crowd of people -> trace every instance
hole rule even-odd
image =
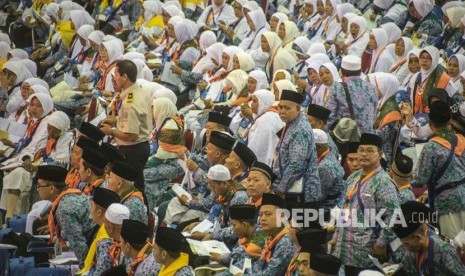
[[[73,275],[235,275],[383,275],[388,269],[391,275],[465,275],[465,1],[429,0],[211,0],[77,0],[2,1],[0,44],[0,160],[2,222],[6,228],[9,220],[20,214],[28,214],[27,233],[50,235],[49,243],[75,254],[78,264]],[[206,248],[209,240],[223,243],[229,253],[214,250],[202,255],[195,245]]]

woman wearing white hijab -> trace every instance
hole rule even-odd
[[[407,37],[402,37],[397,40],[395,47],[395,61],[392,67],[387,72],[396,76],[400,83],[402,83],[409,73],[408,64],[407,65],[408,58],[408,54],[414,47],[413,43],[411,39]]]
[[[11,49],[10,48],[9,44],[3,41],[0,41],[0,70],[7,61],[8,59],[8,54]]]
[[[214,32],[210,31],[204,31],[201,35],[199,39],[199,49],[201,53],[201,57],[192,70],[192,73],[203,75],[204,72],[211,70],[215,67],[215,65],[211,60],[211,58],[207,55],[206,50],[206,49],[212,45],[217,42],[217,38]],[[182,76],[183,79],[186,76]]]
[[[219,104],[221,103],[225,104],[229,106],[237,106],[236,102],[236,98],[239,102],[239,97],[244,99],[239,103],[247,102],[248,96],[245,90],[248,80],[248,74],[244,71],[240,69],[232,70],[228,75],[225,80],[225,88],[221,92],[215,101],[215,104]]]
[[[278,29],[278,35],[282,41],[282,47],[287,50],[290,51],[292,50],[292,44],[295,38],[298,36],[299,32],[296,24],[292,21],[284,21],[279,24]]]
[[[322,64],[319,69],[319,73],[321,82],[323,87],[323,94],[321,96],[320,102],[322,99],[322,106],[326,105],[328,95],[333,92],[333,87],[335,82],[342,82],[337,69],[335,65],[331,62],[327,62]],[[316,105],[316,100],[315,103]]]
[[[346,42],[344,47],[343,52],[348,55],[353,55],[361,58],[368,44],[369,40],[369,34],[367,30],[366,20],[360,16],[356,16],[349,21],[349,27],[350,35]]]
[[[458,103],[463,101],[455,86],[451,83],[450,78],[445,71],[439,64],[440,54],[438,49],[433,46],[426,46],[420,53],[420,72],[412,76],[409,84],[410,94],[410,101],[412,104],[413,114],[415,115],[419,113],[429,113],[428,104],[428,99],[431,92],[437,88],[443,89],[447,92],[448,96],[454,98]]]
[[[248,72],[252,71],[255,67],[255,64],[253,59],[251,55],[245,52],[239,52],[234,55],[233,60],[233,69],[240,69],[248,73]]]
[[[298,61],[297,62],[293,70],[295,76],[297,76],[300,78],[306,78],[307,74],[307,65],[306,67],[307,52],[310,48],[311,43],[309,39],[305,36],[299,36],[294,40],[292,48],[292,51],[295,55]]]
[[[286,79],[282,79],[273,83],[273,92],[275,96],[275,104],[276,106],[278,102],[279,104],[279,100],[284,89],[285,90],[290,90],[296,92],[297,92],[297,88],[296,87],[291,81]]]
[[[6,110],[8,114],[12,114],[16,112],[21,105],[23,101],[21,96],[20,89],[21,85],[25,78],[24,72],[22,68],[21,62],[12,60],[10,60],[4,64],[3,69],[3,75],[1,83],[1,87],[7,90],[7,95],[9,95],[8,102],[6,106]]]
[[[402,34],[402,32],[399,27],[395,24],[391,22],[389,22],[380,26],[380,28],[384,29],[388,35],[388,44],[386,47],[386,51],[388,51],[395,59],[396,54],[395,53],[395,46],[397,41],[401,38]]]
[[[388,44],[388,37],[387,33],[384,29],[376,28],[371,30],[369,45],[370,49],[373,50],[372,55],[370,66],[368,73],[381,72],[386,72],[390,69],[394,62],[392,55],[385,49]]]
[[[396,95],[399,88],[399,82],[396,77],[388,73],[377,72],[379,73],[369,74],[368,78],[371,84],[376,88],[379,99],[377,116],[374,125],[375,133],[382,138],[382,149],[389,167],[393,157],[393,149],[396,132],[402,122],[402,117],[396,99]]]
[[[184,123],[181,117],[177,115],[177,110],[175,105],[167,98],[157,98],[153,100],[153,111],[154,127],[151,154],[144,169],[145,191],[147,195],[148,202],[148,206],[151,210],[156,207],[156,203],[158,199],[172,180],[184,174],[182,167],[178,163],[178,157],[177,153],[182,150],[185,150],[183,133],[184,131]]]
[[[456,87],[461,96],[462,94],[463,96],[463,89],[461,81],[461,73],[465,71],[465,56],[461,54],[457,54],[450,57],[447,64],[447,72],[450,77],[451,77],[451,81]]]
[[[266,89],[270,86],[269,85],[266,75],[263,71],[259,70],[254,70],[249,73],[249,76],[247,85],[247,89],[249,93],[249,94],[253,94],[256,90]]]
[[[112,80],[111,75],[114,74],[115,69],[116,65],[116,61],[122,58],[123,53],[124,51],[122,46],[121,48],[122,41],[118,39],[114,39],[100,43],[104,46],[100,50],[100,56],[101,60],[104,64],[104,68],[103,73],[100,77],[100,79],[97,84],[98,89],[102,90],[114,91],[113,83]]]
[[[274,153],[279,139],[276,133],[285,126],[280,118],[276,108],[272,107],[275,101],[275,96],[270,90],[257,90],[252,96],[252,102],[251,107],[254,119],[250,128],[244,139],[247,146],[254,152],[257,157],[257,161],[262,162],[270,166],[274,158]]]
[[[443,33],[439,39],[442,39],[441,43],[437,43],[435,47],[446,50],[445,51],[446,56],[450,56],[452,54],[463,53],[463,47],[465,44],[463,37],[464,21],[465,23],[465,7],[455,7],[447,9],[446,12],[447,17],[443,19],[447,18],[448,20]],[[461,2],[461,4],[465,4]]]
[[[407,10],[407,6],[406,8],[405,2],[401,1],[391,0],[374,0],[372,5],[376,6],[378,11],[381,10],[381,12],[377,12],[380,16],[378,24],[383,24],[389,22],[397,22],[401,14],[405,13]]]
[[[415,46],[419,47],[424,44],[428,45],[432,45],[436,38],[440,36],[442,32],[442,26],[441,22],[437,16],[433,13],[434,5],[433,1],[425,0],[410,0],[409,7],[410,15],[416,19],[416,22],[413,26],[410,31],[411,38],[415,45]]]
[[[16,145],[9,141],[3,143],[11,148],[4,152],[2,157],[7,157],[6,161],[2,161],[2,165],[15,164],[24,165],[18,169],[21,170],[30,169],[31,165],[35,155],[40,149],[45,148],[48,135],[47,126],[48,128],[48,117],[51,113],[53,109],[53,103],[51,97],[47,94],[40,93],[31,95],[28,99],[29,107],[28,107],[31,118],[27,126],[27,131]],[[30,179],[22,179],[25,181],[17,181],[14,176],[9,182],[7,176],[4,177],[3,190],[0,202],[0,208],[7,210],[6,218],[11,218],[15,212],[19,197],[26,198],[26,203],[32,184],[32,177],[28,171],[25,175]],[[29,158],[31,162],[22,161]],[[27,213],[28,210],[20,210],[22,211]]]
[[[405,78],[403,82],[402,81],[401,89],[406,90],[409,85],[413,75],[414,75],[420,71],[420,65],[419,58],[421,49],[413,49],[408,53],[407,58],[407,62],[408,74]],[[410,96],[409,94],[408,97]]]
[[[280,24],[281,23],[289,20],[288,16],[285,14],[280,12],[276,12],[271,16],[270,23],[270,31],[275,32],[277,32]],[[254,11],[254,8],[253,10],[250,11]],[[248,1],[251,2],[253,1]]]
[[[23,73],[25,77],[26,78],[37,77],[37,64],[33,61],[29,59],[25,59],[18,61],[21,65],[22,67],[26,69]]]
[[[12,58],[16,58],[21,60],[24,59],[28,59],[29,57],[28,53],[24,50],[23,49],[15,48],[16,49],[11,49],[9,52],[9,59]]]
[[[271,80],[275,70],[276,71],[282,69],[288,70],[292,70],[296,63],[295,58],[286,50],[281,47],[282,42],[278,35],[274,32],[265,32],[261,38],[261,47],[263,52],[268,53],[269,57],[265,65],[265,72],[269,80]]]
[[[250,12],[245,15],[250,30],[238,46],[245,51],[258,49],[260,46],[260,38],[263,33],[267,31],[266,24],[266,19],[265,15],[262,10],[255,10]]]
[[[230,5],[225,3],[225,0],[213,0],[211,5],[205,8],[205,9],[202,13],[197,21],[199,28],[204,28],[204,30],[214,29],[218,29],[219,23],[221,21],[225,22],[228,25],[233,23],[236,19],[234,13],[234,9]]]
[[[334,42],[340,30],[340,24],[338,21],[338,16],[336,8],[338,4],[342,4],[340,0],[326,0],[325,6],[325,10],[326,14],[327,17],[323,23],[323,28],[322,37],[321,35],[322,40],[326,41],[330,43]]]

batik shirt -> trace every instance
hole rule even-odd
[[[61,235],[63,239],[69,242],[70,248],[75,254],[80,263],[83,264],[89,249],[87,240],[88,241],[92,240],[93,236],[94,223],[92,221],[90,214],[90,197],[74,194],[68,194],[62,198],[57,208],[55,215],[56,220],[61,230]]]
[[[288,234],[285,234],[278,242],[273,248],[273,252],[270,258],[270,262],[267,264],[265,260],[261,258],[254,263],[252,269],[253,273],[248,275],[261,276],[280,276],[285,274],[290,263],[297,250],[295,245]]]
[[[232,224],[229,218],[229,206],[248,204],[249,198],[245,190],[237,190],[231,200],[227,203],[226,203],[224,207],[220,208],[219,214],[214,217],[214,222],[223,227],[215,227],[212,235],[212,239],[218,240],[223,242],[231,248],[235,243],[237,239],[232,230]],[[224,218],[228,218],[227,221],[224,221]]]
[[[153,254],[154,253],[150,253],[137,267],[135,271],[134,276],[141,276],[154,275],[158,275],[158,274],[161,269],[161,265],[155,261]]]
[[[378,97],[375,88],[369,83],[357,76],[352,77],[346,77],[344,80],[347,84],[357,124],[360,129],[361,133],[373,133],[373,123],[376,117],[377,111]],[[332,90],[330,90],[325,107],[332,111],[327,122],[327,127],[333,126],[336,121],[345,117],[350,119],[350,113],[343,86],[339,82],[335,82]]]
[[[325,199],[329,196],[335,196],[345,192],[345,183],[343,179],[345,173],[342,167],[338,161],[329,152],[318,164],[318,169],[321,186],[322,194],[324,199]],[[337,202],[340,197],[329,200],[325,200],[325,207],[334,206]]]
[[[401,204],[402,204],[408,201],[415,201],[416,199],[414,194],[411,188],[401,188],[403,187],[399,188],[399,199]]]
[[[252,266],[258,259],[251,256],[247,253],[243,245],[236,244],[236,246],[232,249],[231,253],[222,256],[222,264],[228,266],[231,264],[235,266],[240,269],[242,269],[244,265],[245,259],[251,259]],[[263,250],[265,246],[267,239],[266,235],[257,227],[254,232],[252,237],[250,238],[250,242]],[[227,270],[223,272],[218,274],[218,276],[228,276],[233,275]],[[232,264],[231,262],[232,259]]]
[[[413,173],[413,177],[412,186],[417,187],[426,186],[432,176],[435,178],[448,158],[450,150],[439,144],[431,140],[423,147],[423,148],[417,165]],[[460,185],[458,187],[446,190],[435,197],[435,211],[437,211],[439,215],[450,213],[459,212],[465,210],[465,185]],[[459,181],[465,178],[465,156],[462,151],[461,155],[454,154],[450,164],[449,165],[442,176],[435,185],[436,189],[444,186],[449,183]],[[464,145],[459,144],[458,148],[460,145],[463,149]]]
[[[465,275],[465,266],[460,260],[457,254],[452,246],[448,243],[440,239],[438,235],[431,231],[427,232],[430,236],[430,243],[434,240],[434,260],[432,264],[434,268],[434,272],[429,271],[429,260],[430,256],[427,256],[424,262],[423,271],[423,275],[428,275],[443,276],[453,276]],[[401,268],[409,275],[420,275],[417,268],[416,253],[411,252],[407,251],[400,265]]]
[[[416,23],[415,24],[412,29],[412,39],[414,42],[415,46],[419,47],[423,47],[428,45],[432,45],[435,41],[437,37],[441,35],[442,31],[442,23],[440,19],[431,11],[427,16]],[[421,33],[423,36],[419,39],[418,43],[415,43],[415,33]]]
[[[150,210],[152,210],[156,207],[156,203],[166,190],[166,189],[170,184],[172,180],[177,178],[183,175],[184,171],[178,163],[178,159],[177,158],[173,159],[168,159],[164,160],[158,159],[162,162],[150,167],[146,167],[143,172],[144,173],[145,187],[145,192]]]
[[[185,266],[178,270],[175,274],[175,276],[191,276],[195,275],[195,273],[192,267],[188,266]]]
[[[386,228],[380,229],[379,236],[375,233],[375,229],[370,227],[370,225],[364,226],[363,224],[365,218],[357,199],[357,192],[351,199],[344,197],[343,206],[349,212],[347,216],[348,226],[342,227],[337,227],[334,236],[336,240],[337,244],[333,255],[339,258],[344,265],[359,267],[369,267],[373,265],[368,255],[373,255],[372,249],[375,244],[384,247],[393,240],[393,234]],[[360,188],[360,200],[368,214],[368,209],[374,209],[378,215],[381,209],[385,211],[381,218],[388,228],[392,216],[395,209],[400,209],[400,204],[396,187],[388,175],[383,171],[381,167],[378,167],[374,175],[367,180]],[[355,187],[362,177],[360,170],[353,173],[346,181],[348,183],[347,194]],[[356,227],[355,221],[361,224],[360,227]],[[356,212],[356,218],[351,215]],[[341,215],[341,219],[345,216]]]
[[[130,219],[136,220],[148,225],[148,220],[146,206],[141,202],[139,198],[135,197],[132,197],[128,199],[123,203],[122,204],[127,207],[130,211]]]
[[[322,200],[321,188],[317,165],[317,156],[312,128],[305,115],[301,113],[293,122],[287,123],[283,131],[285,132],[277,146],[277,156],[273,163],[273,171],[277,177],[273,185],[274,190],[284,194],[292,187],[293,183],[303,177],[303,190],[305,202],[316,202]]]
[[[97,248],[95,258],[95,265],[94,263],[95,270],[93,274],[95,276],[97,276],[104,272],[108,270],[113,266],[113,262],[110,255],[109,251],[112,244],[113,243],[111,239],[107,238],[108,239],[103,239],[98,242],[97,244]]]

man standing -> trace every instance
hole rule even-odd
[[[442,234],[451,239],[455,237],[461,229],[465,229],[465,156],[464,152],[465,144],[465,139],[461,134],[456,134],[451,130],[450,125],[451,114],[449,106],[445,103],[438,101],[432,104],[430,108],[429,119],[429,124],[433,132],[433,137],[424,147],[421,153],[414,175],[412,186],[427,186],[429,193],[429,202],[430,206],[439,216],[439,223]]]
[[[301,111],[300,105],[303,100],[303,96],[296,92],[288,90],[283,90],[278,107],[281,120],[287,124],[280,132],[280,138],[276,150],[272,168],[277,177],[273,184],[274,189],[276,194],[285,197],[287,208],[292,209],[304,203],[313,202],[318,202],[323,199],[317,165],[317,157],[312,129],[306,117]]]
[[[361,79],[361,58],[351,55],[347,55],[342,60],[341,71],[343,76],[343,80],[347,87],[351,102],[354,110],[355,120],[356,121],[361,133],[374,133],[373,124],[376,117],[377,111],[378,98],[377,93],[373,85]],[[329,93],[327,102],[325,107],[331,111],[327,126],[329,130],[339,119],[346,117],[350,117],[349,105],[347,99],[343,83],[335,82],[334,85],[334,89]]]
[[[366,225],[364,221],[369,221],[374,218],[367,218],[365,213],[372,214],[367,210],[375,210],[375,214],[384,213],[381,217],[385,224],[389,225],[394,209],[399,209],[399,201],[395,185],[390,178],[387,173],[383,171],[380,162],[382,155],[381,146],[382,140],[378,135],[362,133],[359,149],[361,170],[354,172],[347,180],[348,185],[346,195],[343,202],[343,214],[340,216],[344,223],[343,227],[337,227],[333,240],[329,243],[336,246],[334,255],[340,259],[345,268],[345,275],[356,275],[365,268],[373,266],[372,262],[368,256],[369,255],[382,258],[386,257],[386,245],[392,240],[391,234],[387,228],[382,229],[379,223]]]
[[[126,159],[128,163],[132,164],[138,173],[135,181],[135,185],[139,190],[144,191],[144,185],[143,170],[150,153],[150,148],[148,140],[152,127],[152,121],[151,100],[148,94],[143,92],[141,88],[136,84],[137,76],[137,67],[131,60],[121,60],[116,63],[115,75],[113,75],[115,91],[118,91],[114,99],[111,104],[111,115],[102,121],[101,129],[106,135],[110,135],[114,137],[121,153]]]
[[[328,145],[328,136],[325,131],[318,129],[313,129],[315,139],[316,149],[318,157],[318,170],[321,186],[322,193],[324,200],[321,205],[323,207],[329,210],[333,208],[337,203],[341,195],[345,190],[345,184],[343,178],[345,172],[335,157],[330,154],[330,149]]]

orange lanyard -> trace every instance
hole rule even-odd
[[[411,189],[411,184],[407,184],[405,185],[404,185],[400,187],[399,186],[399,190]]]
[[[375,174],[378,170],[378,168],[372,171],[367,175],[360,181],[357,182],[347,196],[347,200],[345,201],[351,201],[358,191],[365,183],[368,180],[375,175]],[[359,179],[360,180],[361,176]]]
[[[418,266],[417,266],[420,271],[426,259],[426,257],[428,250],[427,251],[429,244],[429,238],[428,238],[426,243],[425,250],[423,250],[420,257],[419,256],[418,252],[416,256],[416,261]],[[426,229],[425,234],[426,235],[427,235],[428,229]]]
[[[321,156],[318,157],[317,163],[320,163],[323,158],[330,152],[330,149],[329,148],[325,150],[321,155]]]

